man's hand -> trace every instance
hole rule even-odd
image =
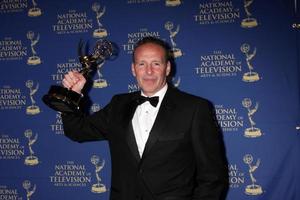
[[[64,79],[62,81],[63,86],[71,90],[80,94],[81,94],[81,90],[82,90],[86,82],[86,80],[82,74],[76,71],[69,71],[66,75],[65,73]]]

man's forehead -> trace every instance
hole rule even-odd
[[[162,50],[163,52],[164,50],[164,49],[161,45],[154,43],[148,42],[150,43],[147,43],[143,44],[139,46],[134,50],[136,51],[142,48],[151,47],[158,48]]]

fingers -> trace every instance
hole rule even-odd
[[[83,88],[86,81],[86,80],[83,75],[76,71],[69,71],[66,75],[65,73],[64,79],[62,81],[63,86],[74,91],[78,93],[81,93],[82,88]]]
[[[64,83],[66,84],[67,88],[70,88],[74,86],[72,85],[75,85],[79,80],[80,79],[76,76],[76,72],[73,72],[71,71],[67,73],[64,78]]]
[[[68,73],[64,75],[64,79],[62,81],[63,86],[69,89],[76,83],[72,80],[71,76],[74,76],[70,74],[72,74],[75,72],[68,72]]]

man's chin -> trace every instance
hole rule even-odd
[[[141,90],[144,91],[142,92],[148,96],[150,96],[157,92],[155,88],[146,87],[142,87]]]

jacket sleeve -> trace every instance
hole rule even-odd
[[[196,163],[197,167],[195,181],[196,186],[193,193],[193,200],[215,200],[224,199],[228,188],[228,178],[227,163],[226,159],[224,146],[221,133],[218,127],[217,121],[214,116],[213,108],[207,101],[203,104],[199,104],[196,109],[194,115],[192,125],[192,140]]]
[[[97,112],[96,112],[91,115],[86,115],[82,113],[78,114],[62,114],[62,119],[64,130],[64,134],[69,138],[74,141],[81,142],[91,141],[104,140],[106,139],[106,136],[109,131],[109,127],[111,111],[111,103],[107,105],[102,109]]]

